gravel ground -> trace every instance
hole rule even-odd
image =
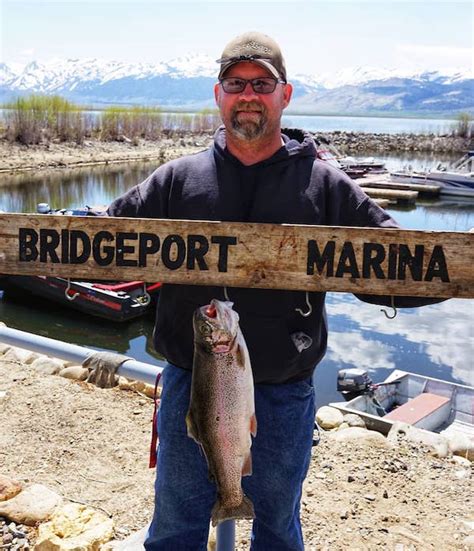
[[[0,358],[0,390],[6,392],[0,404],[0,473],[27,482],[41,483],[68,498],[105,511],[114,518],[117,539],[123,539],[149,522],[153,505],[153,472],[147,466],[152,416],[152,400],[132,392],[115,389],[100,389],[87,383],[71,381],[57,376],[41,375],[28,365]],[[330,442],[326,432],[314,453],[302,500],[302,521],[307,551],[361,549],[432,550],[471,549],[474,521],[472,502],[473,491],[470,467],[451,459],[437,459],[419,447],[407,444],[391,449]],[[249,522],[242,521],[237,526],[237,550],[249,549]],[[0,521],[0,536],[5,528]],[[28,538],[34,542],[34,530]]]

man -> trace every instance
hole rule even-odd
[[[281,131],[281,114],[291,101],[292,87],[287,81],[285,64],[279,46],[269,37],[252,31],[236,38],[226,46],[220,60],[220,72],[214,92],[224,126],[218,129],[212,149],[167,163],[159,168],[144,182],[128,192],[109,206],[109,214],[115,216],[278,223],[397,227],[396,222],[373,202],[343,173],[318,160],[313,139],[302,131]],[[256,514],[252,534],[252,549],[256,551],[298,551],[304,548],[299,515],[302,484],[309,468],[315,415],[314,396],[311,378],[314,369],[325,353],[327,336],[323,293],[229,288],[228,295],[240,317],[241,328],[248,345],[254,377],[258,433],[252,444],[253,475],[242,480],[244,491],[253,502]],[[212,298],[225,299],[223,288],[164,284],[160,297],[154,334],[155,347],[171,362],[164,370],[158,429],[159,437],[155,513],[145,545],[146,550],[193,551],[206,549],[210,515],[216,496],[216,485],[209,481],[206,461],[195,442],[187,436],[185,419],[189,402],[193,353],[192,315],[197,308],[209,303]],[[387,304],[387,297],[362,297],[367,300]]]

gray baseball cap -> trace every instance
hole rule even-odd
[[[257,32],[248,32],[235,38],[226,45],[221,56],[217,61],[221,65],[218,77],[220,80],[226,71],[234,64],[247,61],[261,65],[269,71],[275,78],[287,81],[285,62],[279,46],[272,38],[264,34]]]

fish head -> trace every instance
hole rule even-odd
[[[226,301],[220,301],[216,299],[212,299],[210,304],[199,308],[195,312],[193,322],[195,343],[202,346],[206,349],[215,353],[224,353],[228,352],[233,348],[239,327],[239,315],[232,309],[233,303]]]

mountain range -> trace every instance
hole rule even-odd
[[[134,64],[96,59],[56,59],[43,64],[33,61],[25,66],[0,63],[0,102],[7,102],[19,96],[33,93],[56,94],[78,103],[97,107],[114,104],[156,105],[169,109],[191,110],[214,107],[213,86],[216,80],[217,66],[214,60],[204,55],[194,54],[165,62],[153,64],[138,63]],[[365,67],[357,67],[319,75],[303,74],[288,75],[294,87],[291,109],[292,113],[349,114],[359,115],[384,114],[452,115],[461,112],[474,112],[474,80],[472,72],[455,70],[449,71],[429,71],[414,73],[396,69],[384,69]]]

